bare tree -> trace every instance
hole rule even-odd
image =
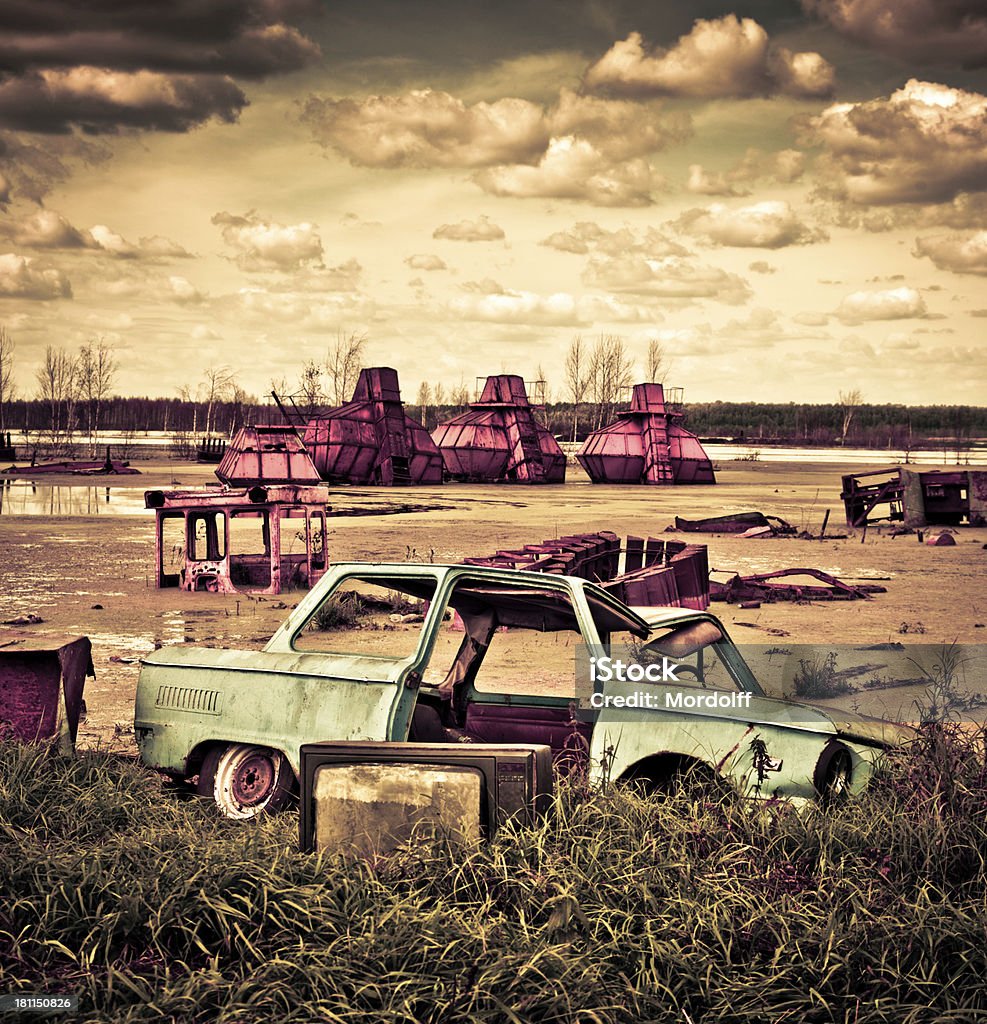
[[[623,338],[616,335],[601,335],[597,340],[591,353],[589,370],[591,395],[596,406],[596,425],[597,429],[611,418],[622,391],[630,386],[633,369],[633,362],[628,355]]]
[[[447,400],[444,386],[440,381],[432,386],[431,396],[433,406],[437,408],[446,404]]]
[[[77,376],[80,399],[85,402],[90,455],[95,454],[101,407],[104,401],[108,398],[115,379],[117,364],[111,350],[102,337],[89,341],[80,351],[77,364]]]
[[[584,401],[590,380],[589,356],[582,341],[581,335],[576,335],[570,344],[566,357],[564,367],[564,379],[565,387],[573,404],[572,442],[576,441],[577,433],[579,405]]]
[[[432,394],[430,385],[424,379],[419,386],[416,399],[416,405],[418,409],[419,418],[423,426],[428,428],[427,417],[429,407],[432,401]]]
[[[469,388],[463,376],[460,382],[451,389],[449,399],[450,404],[458,409],[463,410],[469,405],[470,399],[470,395]]]
[[[340,332],[335,341],[327,350],[325,368],[331,389],[330,397],[334,405],[339,406],[349,399],[363,366],[363,353],[368,339],[365,334],[350,333],[348,336]]]
[[[75,424],[76,403],[78,396],[77,361],[62,349],[49,345],[46,349],[42,365],[36,370],[36,379],[39,387],[38,398],[49,406],[48,438],[54,448],[67,448],[70,443]]]
[[[303,404],[306,417],[310,417],[317,406],[321,404],[322,393],[321,388],[321,380],[323,369],[316,361],[310,359],[305,362],[299,380],[299,391]]]
[[[647,355],[647,381],[651,383],[662,383],[670,368],[670,361],[664,347],[656,337],[649,340]]]
[[[236,373],[226,365],[208,367],[203,374],[203,382],[200,388],[201,400],[207,405],[206,416],[205,433],[208,437],[214,431],[216,407],[228,396],[231,389],[236,383]]]
[[[862,403],[862,395],[860,389],[854,389],[849,391],[839,393],[839,401],[842,417],[842,423],[840,443],[844,445],[857,409]]]
[[[541,385],[535,398],[538,403],[546,406],[551,403],[551,390],[548,383],[548,377],[541,363],[536,366],[535,373],[535,382]]]
[[[0,325],[0,430],[6,429],[6,405],[13,400],[14,395],[13,372],[13,354],[16,346],[13,340],[3,325]]]

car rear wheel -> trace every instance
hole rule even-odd
[[[852,758],[848,749],[840,743],[831,742],[824,750],[817,764],[813,780],[820,799],[825,805],[842,800],[849,794],[853,771]]]
[[[248,744],[232,744],[212,747],[206,756],[201,767],[197,789],[199,796],[212,798],[222,814],[230,819],[247,820],[262,814],[277,812],[285,807],[291,796],[294,780],[292,769],[281,752],[265,747]]]

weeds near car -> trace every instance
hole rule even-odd
[[[95,752],[67,761],[31,747],[0,744],[0,990],[78,993],[82,1020],[141,1022],[393,1021],[405,1024],[541,1021],[610,1024],[641,1021],[725,1024],[748,1020],[876,1023],[980,1019],[985,1010],[987,802],[983,739],[942,730],[922,733],[913,754],[891,757],[871,791],[830,811],[697,798],[686,790],[661,800],[614,787],[607,795],[562,787],[552,816],[535,827],[506,826],[489,845],[467,852],[440,842],[415,844],[373,864],[296,853],[296,816],[285,815],[245,825],[228,822],[198,803],[180,803],[164,795],[157,777],[125,759]]]
[[[853,687],[839,673],[836,668],[837,652],[831,652],[824,657],[815,656],[805,659],[799,659],[799,667],[794,676],[794,692],[797,697],[821,699],[834,697],[853,692]]]
[[[350,592],[342,595],[333,595],[320,606],[310,621],[309,628],[316,631],[327,631],[356,625],[360,621],[363,611],[363,606],[359,596],[356,592]]]

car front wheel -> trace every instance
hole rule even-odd
[[[212,747],[203,762],[196,791],[200,796],[212,798],[222,814],[230,819],[247,820],[262,814],[277,812],[285,807],[291,796],[294,780],[292,769],[282,753],[274,749],[248,744],[231,744]]]
[[[848,796],[853,772],[853,764],[851,755],[848,749],[838,742],[831,742],[824,749],[814,773],[814,785],[823,804],[838,802]]]

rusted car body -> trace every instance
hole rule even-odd
[[[751,796],[804,798],[862,789],[882,751],[902,740],[902,732],[882,721],[767,697],[720,622],[706,611],[679,607],[636,612],[593,583],[573,577],[469,565],[338,564],[305,596],[261,652],[174,647],[156,650],[143,661],[136,698],[135,731],[143,762],[175,777],[197,781],[200,794],[212,797],[227,816],[244,818],[285,804],[298,771],[300,744],[333,739],[434,742],[548,743],[560,771],[586,770],[593,781],[634,779],[655,787],[695,770],[725,781]],[[644,689],[660,697],[671,683],[592,682],[589,664],[624,652],[648,662],[674,654],[679,671],[676,692],[687,694],[686,707],[635,708],[626,698]],[[694,706],[710,698],[742,700],[743,708]]]

